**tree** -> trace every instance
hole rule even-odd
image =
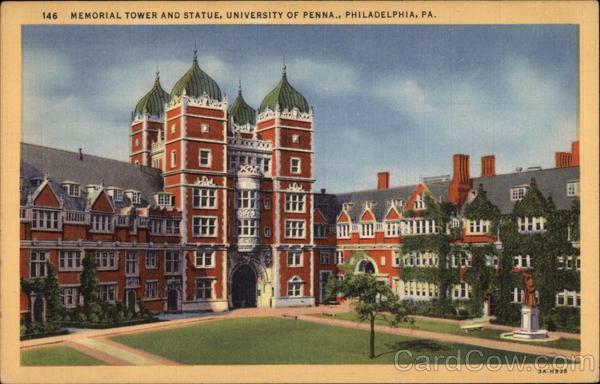
[[[97,271],[96,269],[95,258],[92,254],[87,254],[84,258],[82,262],[83,266],[83,270],[80,275],[81,287],[81,293],[84,299],[84,302],[86,306],[97,303],[98,301]]]
[[[51,321],[55,320],[59,314],[63,311],[63,307],[62,303],[60,299],[60,290],[58,280],[52,263],[47,263],[47,269],[48,269],[46,277],[44,281],[44,293],[46,300],[47,318]]]
[[[352,256],[345,264],[340,267],[345,271],[344,280],[334,279],[330,279],[327,283],[326,288],[326,292],[329,297],[339,296],[356,299],[353,304],[354,310],[357,312],[359,321],[369,321],[370,325],[370,345],[369,358],[375,358],[375,331],[374,327],[377,316],[381,316],[389,325],[395,326],[401,321],[408,321],[407,315],[409,310],[405,303],[401,303],[398,296],[392,291],[390,287],[383,282],[379,281],[371,274],[354,272],[358,263],[366,258],[363,252],[355,252]]]

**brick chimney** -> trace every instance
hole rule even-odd
[[[556,168],[562,168],[571,166],[572,160],[572,155],[571,153],[563,152],[556,152],[555,155],[555,163]]]
[[[495,156],[493,155],[489,155],[487,156],[483,156],[481,159],[481,177],[487,177],[494,176],[495,174]]]
[[[580,164],[580,152],[579,141],[575,141],[571,143],[571,166],[579,166]]]
[[[449,186],[449,195],[448,197],[450,202],[455,204],[462,205],[464,202],[471,187],[472,182],[470,178],[470,164],[468,155],[460,154],[455,154],[453,157],[453,176]]]
[[[377,181],[378,181],[377,185],[377,189],[380,190],[389,189],[389,186],[390,176],[389,172],[379,172],[377,175]]]

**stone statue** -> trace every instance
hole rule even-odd
[[[524,272],[522,276],[524,285],[524,291],[525,291],[522,303],[529,308],[536,308],[537,306],[536,298],[535,293],[536,290],[535,285],[535,280],[533,276],[530,272]]]

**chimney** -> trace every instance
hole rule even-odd
[[[555,163],[556,168],[562,168],[571,166],[572,160],[572,155],[571,153],[563,152],[556,152],[555,155]]]
[[[323,188],[320,190],[321,194],[325,194],[326,193],[326,189],[324,188]]]
[[[448,198],[451,203],[462,205],[466,199],[467,195],[471,188],[470,167],[469,156],[462,154],[455,154],[453,157],[453,176],[449,186],[449,193]]]
[[[580,154],[579,141],[575,141],[571,143],[571,166],[579,166],[580,164]]]
[[[82,160],[83,160],[82,148],[79,148],[79,159]]]
[[[377,187],[378,191],[379,190],[389,189],[389,184],[390,176],[389,172],[379,172],[377,175],[378,182]]]
[[[494,176],[495,174],[495,156],[493,155],[489,155],[487,156],[483,156],[481,159],[481,177],[487,177]]]

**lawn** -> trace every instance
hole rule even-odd
[[[26,350],[21,352],[21,366],[71,366],[94,365],[105,365],[104,363],[66,346],[57,346],[31,350]]]
[[[161,356],[184,364],[203,365],[244,364],[393,364],[396,351],[407,350],[411,351],[412,357],[405,353],[401,354],[401,363],[415,362],[418,355],[427,356],[431,359],[435,356],[461,356],[462,360],[470,350],[476,349],[482,353],[482,358],[478,353],[472,354],[471,364],[479,363],[492,355],[510,359],[517,358],[521,360],[525,357],[532,362],[535,356],[457,344],[439,342],[378,333],[376,337],[376,358],[368,359],[369,336],[367,331],[313,323],[299,320],[276,318],[239,318],[215,321],[179,328],[113,337],[114,341]]]
[[[459,324],[426,319],[415,319],[413,324],[407,323],[401,323],[397,325],[400,327],[414,327],[414,329],[453,334],[469,336],[488,339],[499,340],[511,342],[531,344],[549,347],[576,351],[580,351],[580,340],[571,338],[561,338],[557,340],[545,342],[534,342],[500,339],[500,335],[506,331],[496,329],[486,328],[475,330],[466,331],[460,328]],[[357,321],[357,314],[354,312],[347,312],[345,313],[339,313],[332,317],[324,315],[313,315],[318,317],[331,318],[353,321]],[[387,324],[382,318],[376,319],[376,324]]]

